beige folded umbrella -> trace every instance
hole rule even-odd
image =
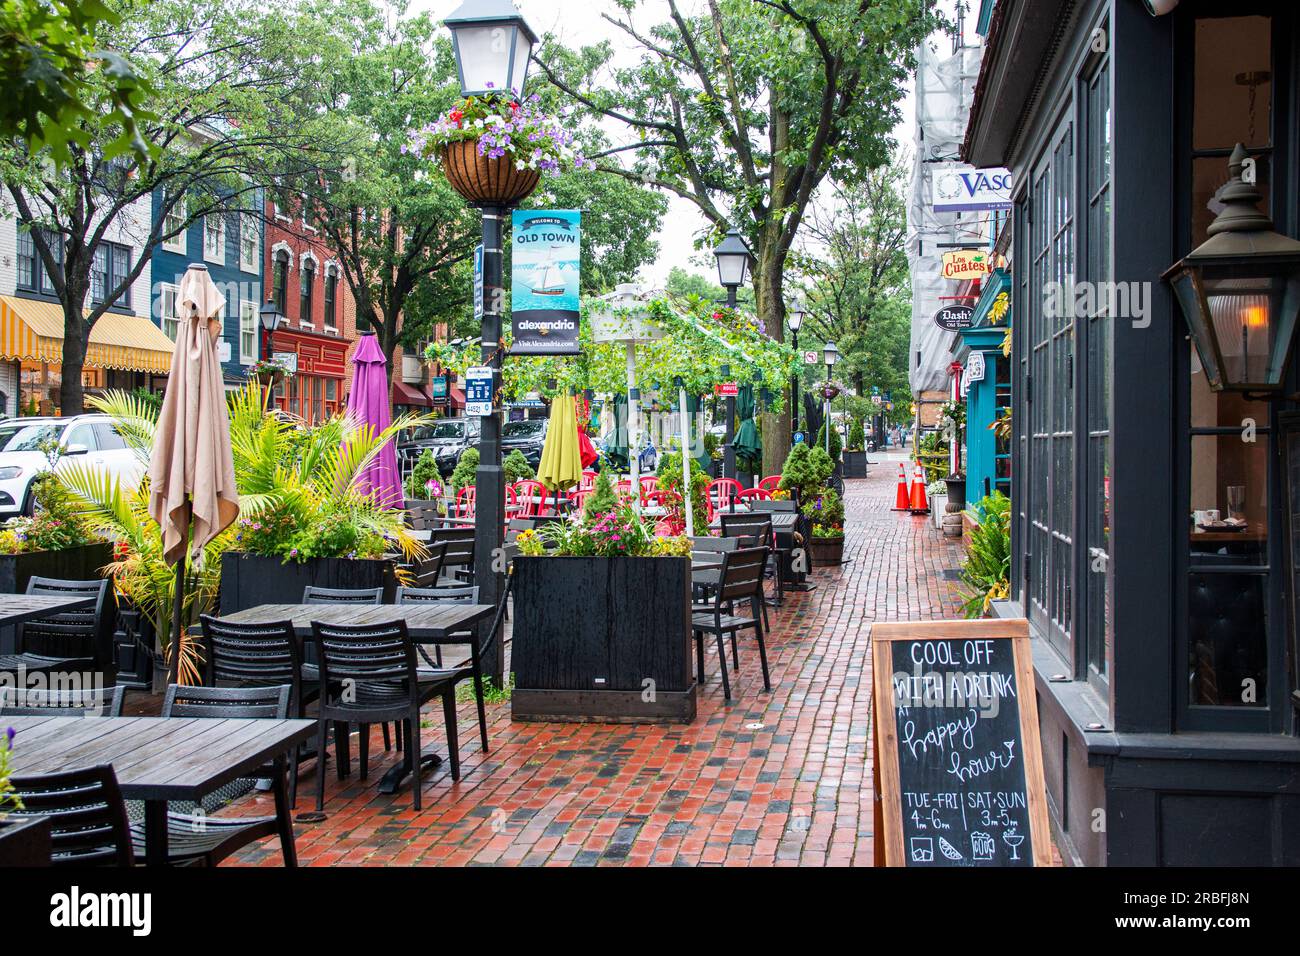
[[[149,513],[161,526],[165,561],[176,564],[177,575],[170,648],[178,648],[183,600],[186,549],[197,559],[207,544],[238,517],[239,506],[230,441],[228,411],[216,343],[221,333],[220,314],[225,301],[203,265],[192,264],[182,279],[177,297],[178,334],[167,388],[157,426],[149,471],[151,483]],[[174,681],[179,655],[172,653],[171,671]]]

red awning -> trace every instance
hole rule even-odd
[[[411,385],[399,381],[394,383],[393,398],[394,404],[419,407],[432,407],[433,403],[431,399],[421,387]]]
[[[450,390],[450,405],[454,408],[464,408],[465,404],[465,394],[463,390],[454,386]]]

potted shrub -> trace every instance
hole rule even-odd
[[[817,496],[805,501],[801,508],[801,513],[812,524],[811,549],[814,565],[835,566],[841,565],[845,533],[844,528],[845,511],[840,495],[832,489],[824,488]]]
[[[93,579],[111,559],[111,547],[107,542],[97,539],[88,527],[72,497],[51,471],[37,477],[33,482],[34,516],[11,519],[0,527],[0,593],[24,593],[29,579],[34,576],[79,580]]]
[[[983,498],[965,513],[973,524],[960,577],[963,587],[963,615],[969,619],[988,615],[992,601],[1007,599],[1010,591],[1010,499],[996,491],[991,495]]]
[[[846,448],[843,454],[843,469],[845,478],[865,478],[867,474],[867,459],[865,431],[861,419],[854,418],[851,423],[847,440]]]
[[[404,492],[407,506],[430,505],[436,506],[440,514],[445,512],[444,501],[444,487],[441,475],[431,450],[424,448],[404,483]]]
[[[595,162],[586,159],[573,147],[574,135],[559,118],[541,110],[539,95],[521,99],[516,90],[466,98],[438,120],[412,132],[402,150],[440,164],[451,186],[472,204],[513,206],[533,192],[543,174],[555,175],[575,169],[595,169]]]
[[[605,510],[611,500],[598,489],[585,513],[518,535],[519,555],[513,563],[514,622],[512,656],[515,685],[511,699],[514,720],[634,722],[690,722],[695,718],[696,698],[690,625],[690,540],[683,537],[657,537],[627,504]]]
[[[12,748],[15,735],[13,728],[6,728],[0,739],[0,867],[34,867],[51,865],[51,840],[48,820],[41,817],[15,817],[10,815],[11,810],[23,810],[22,802],[16,795],[10,781]]]
[[[519,449],[515,449],[505,456],[502,462],[503,473],[507,484],[513,484],[521,481],[535,478],[536,472]]]
[[[824,448],[820,446],[809,449],[806,443],[796,443],[787,457],[778,490],[792,494],[801,517],[798,534],[807,545],[810,566],[840,564],[842,559],[844,511],[841,497],[825,486],[835,468]],[[796,569],[794,576],[788,580],[801,580]]]

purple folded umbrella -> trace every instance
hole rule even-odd
[[[386,361],[373,333],[362,334],[352,359],[355,367],[352,387],[348,402],[348,413],[356,423],[372,426],[376,435],[391,425],[392,419],[389,398],[389,381]],[[394,442],[389,442],[380,452],[374,462],[358,475],[355,484],[362,494],[372,493],[379,504],[391,508],[402,508],[404,501]]]

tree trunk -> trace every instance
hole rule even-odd
[[[84,412],[84,392],[82,376],[87,349],[88,330],[82,309],[86,294],[86,285],[68,275],[63,303],[64,323],[64,337],[61,368],[60,403],[59,413],[64,416],[78,415]]]
[[[785,341],[785,307],[783,299],[783,282],[782,267],[773,249],[775,243],[768,240],[759,251],[757,268],[754,275],[754,287],[758,315],[766,332],[778,341]],[[775,391],[779,388],[786,396],[784,411],[780,413],[765,412],[761,417],[763,448],[763,476],[780,474],[791,444],[791,407],[789,383],[765,383]]]

